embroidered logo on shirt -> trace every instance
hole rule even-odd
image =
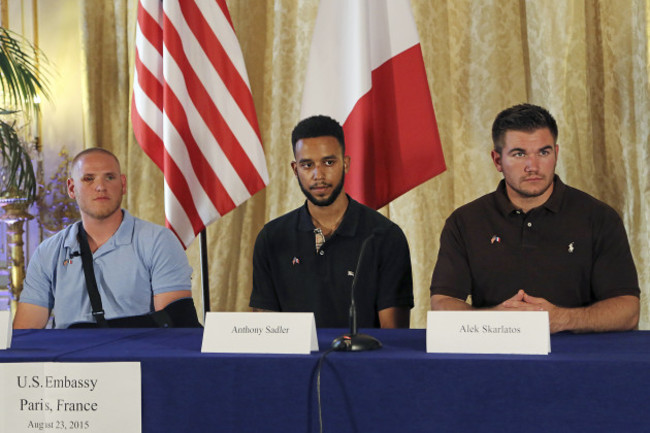
[[[493,235],[491,239],[491,244],[494,244],[496,241],[496,243],[500,243],[501,242],[501,238],[499,236],[495,235]]]
[[[347,276],[355,277],[354,276],[354,272],[350,270],[347,271]]]
[[[298,258],[294,256],[292,260],[292,265],[295,266],[295,265],[300,264],[300,262],[299,258]]]
[[[571,242],[568,246],[568,251],[569,253],[573,253],[575,248],[574,247],[574,242]]]

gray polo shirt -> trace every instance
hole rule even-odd
[[[169,229],[131,216],[127,211],[123,210],[124,216],[121,225],[109,240],[93,253],[93,267],[106,319],[111,319],[146,314],[153,311],[153,296],[160,293],[179,290],[191,290],[191,268],[188,263],[187,257],[179,241]],[[54,310],[56,328],[64,328],[76,322],[94,322],[77,240],[78,225],[73,224],[40,244],[30,261],[20,301]]]

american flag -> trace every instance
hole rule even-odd
[[[186,248],[202,229],[246,200],[268,184],[268,174],[249,82],[242,54],[225,0],[140,0],[137,17],[135,68],[132,104],[132,121],[136,139],[145,152],[163,172],[166,222]]]

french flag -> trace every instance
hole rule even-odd
[[[373,208],[378,209],[409,190],[442,172],[446,169],[416,27],[408,0],[326,0],[320,2],[310,54],[302,103],[301,118],[319,114],[327,115],[339,121],[343,126],[346,142],[346,152],[351,158],[351,170],[346,176],[345,190],[355,199]]]

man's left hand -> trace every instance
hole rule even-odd
[[[529,295],[525,293],[523,298],[523,302],[539,307],[540,311],[549,311],[550,332],[554,333],[562,331],[566,329],[567,310],[557,306],[542,298]]]

